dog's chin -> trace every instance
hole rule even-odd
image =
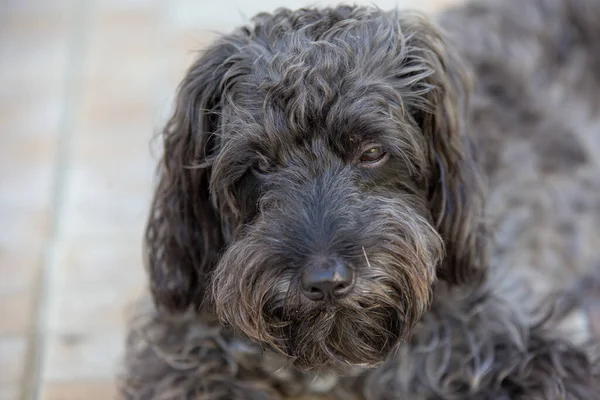
[[[340,373],[347,373],[357,368],[372,368],[382,363],[402,339],[407,336],[409,325],[404,321],[405,317],[402,309],[398,307],[386,307],[376,306],[365,308],[356,304],[352,306],[337,304],[331,304],[313,309],[309,312],[296,310],[289,312],[288,317],[272,316],[268,329],[268,337],[276,338],[270,345],[290,359],[296,368],[304,370],[319,370],[323,369],[334,370]]]

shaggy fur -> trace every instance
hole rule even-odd
[[[266,400],[297,399],[382,400],[407,399],[600,399],[600,372],[587,347],[559,328],[568,308],[559,300],[579,278],[600,268],[600,3],[596,0],[490,0],[450,10],[433,20],[411,13],[345,6],[327,9],[283,10],[255,17],[253,26],[241,28],[217,41],[192,65],[180,86],[174,113],[164,131],[164,157],[147,230],[146,255],[154,304],[141,312],[132,327],[121,388],[122,399]],[[355,276],[348,295],[334,301],[312,301],[301,291],[301,273],[322,258],[339,260]],[[363,158],[375,146],[379,159]],[[571,300],[569,310],[578,310],[580,303]]]

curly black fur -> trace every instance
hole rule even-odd
[[[438,24],[418,14],[347,6],[323,9],[283,10],[255,17],[254,23],[218,40],[192,65],[180,86],[174,113],[164,131],[164,155],[146,237],[151,290],[157,309],[135,324],[129,344],[122,394],[126,399],[282,399],[301,398],[358,399],[590,399],[600,396],[598,370],[585,348],[557,332],[558,316],[543,317],[535,307],[554,303],[567,275],[578,276],[600,262],[593,250],[600,231],[587,221],[600,219],[594,208],[600,206],[600,142],[597,94],[589,87],[600,87],[600,50],[600,4],[592,0],[515,0],[477,3],[440,15]],[[353,271],[355,279],[351,294],[337,301],[314,302],[300,293],[300,275],[316,257],[338,258]],[[383,148],[382,159],[372,164],[361,161],[361,153],[373,145]],[[565,109],[579,111],[577,124],[558,118]],[[520,297],[512,284],[535,283],[535,287]],[[548,192],[560,191],[558,206],[547,207]],[[577,236],[581,250],[563,245]]]

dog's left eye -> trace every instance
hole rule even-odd
[[[364,151],[360,156],[359,160],[363,166],[373,166],[381,162],[386,157],[386,153],[381,145],[377,145],[375,146],[371,146]]]

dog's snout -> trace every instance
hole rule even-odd
[[[347,295],[351,290],[353,285],[354,277],[353,271],[344,264],[341,260],[334,258],[328,259],[320,259],[313,262],[304,270],[301,279],[302,290],[306,297],[314,301],[319,301],[328,299],[332,300],[341,298]]]

